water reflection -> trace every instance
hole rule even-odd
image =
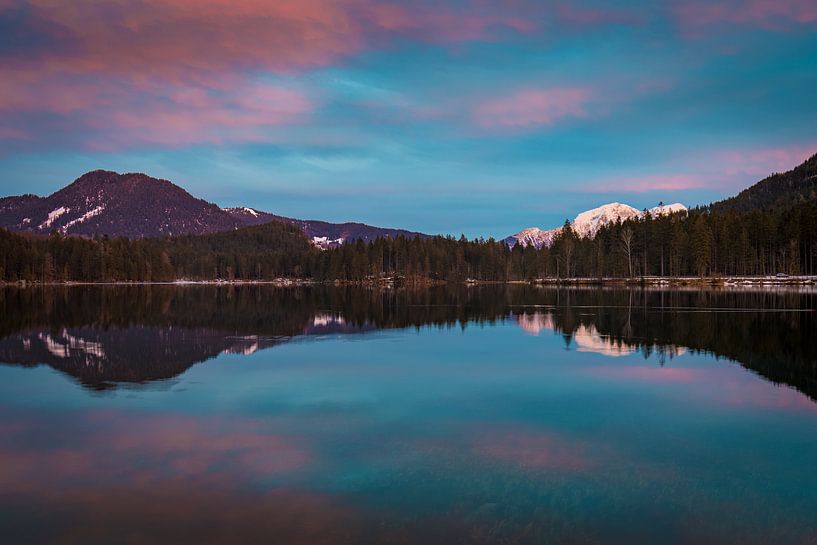
[[[104,544],[111,543],[487,543],[813,543],[817,482],[811,469],[817,450],[817,404],[792,388],[774,386],[769,380],[787,383],[815,396],[814,294],[790,292],[593,290],[502,286],[410,291],[351,288],[190,287],[146,286],[126,288],[82,287],[46,290],[0,290],[0,389],[0,526],[4,540],[14,543]],[[175,377],[155,387],[130,386]],[[762,377],[711,355],[738,362]],[[87,389],[110,389],[104,396]]]
[[[817,345],[814,341],[816,294],[791,291],[764,292],[719,290],[693,291],[565,289],[506,286],[413,290],[375,290],[360,288],[189,287],[145,286],[126,288],[84,287],[22,290],[11,288],[0,290],[0,362],[32,366],[44,363],[71,375],[88,387],[100,389],[115,387],[117,383],[138,383],[175,377],[193,365],[223,353],[249,355],[304,336],[360,334],[380,329],[432,327],[468,327],[510,321],[532,336],[553,333],[564,336],[566,348],[618,358],[640,352],[646,357],[656,355],[661,363],[693,350],[730,358],[775,382],[790,384],[817,399]]]

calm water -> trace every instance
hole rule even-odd
[[[817,298],[812,292],[561,290],[518,286],[383,292],[362,289],[241,287],[156,287],[0,290],[0,468],[0,540],[4,543],[95,544],[128,543],[221,544],[278,543],[308,544],[369,543],[467,544],[564,543],[817,544]]]

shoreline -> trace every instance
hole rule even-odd
[[[540,285],[595,285],[604,286],[608,285],[633,286],[641,285],[658,286],[691,286],[714,287],[753,286],[804,286],[817,285],[817,276],[723,276],[701,277],[651,277],[615,278],[578,278],[560,279],[552,278],[536,279],[532,283]]]
[[[518,280],[496,281],[467,279],[461,282],[453,283],[465,286],[502,285],[567,286],[611,286],[634,287],[638,286],[697,287],[748,287],[813,286],[817,285],[817,276],[718,276],[716,277],[644,277],[622,278],[617,277],[595,278],[540,278],[532,280]],[[295,287],[316,285],[341,286],[361,286],[386,288],[403,287],[429,287],[450,284],[444,281],[407,281],[403,279],[386,278],[375,281],[322,281],[307,279],[282,278],[269,280],[207,280],[141,281],[88,282],[78,281],[44,282],[21,281],[17,282],[0,282],[0,287],[45,287],[102,286],[256,286]]]

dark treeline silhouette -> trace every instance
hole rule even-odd
[[[11,281],[170,281],[178,278],[215,279],[229,278],[264,279],[286,276],[300,276],[302,264],[309,264],[317,252],[297,228],[282,223],[275,222],[265,225],[210,235],[131,240],[124,238],[94,238],[66,237],[54,232],[48,237],[13,234],[0,229],[0,280]]]
[[[139,240],[65,237],[55,233],[48,237],[20,235],[0,230],[0,280],[8,282],[26,281],[33,282],[75,281],[98,282],[133,281],[161,282],[180,279],[201,280],[269,280],[279,278],[299,278],[356,281],[397,276],[412,280],[437,280],[462,281],[470,278],[491,281],[537,278],[546,267],[547,250],[541,251],[532,248],[509,249],[503,242],[446,237],[418,238],[383,238],[367,243],[358,240],[326,252],[315,248],[296,227],[276,222],[218,234]]]
[[[426,289],[382,289],[353,286],[336,287],[317,285],[294,288],[263,286],[174,286],[7,288],[0,290],[0,361],[25,365],[49,364],[94,388],[107,388],[119,382],[142,382],[176,376],[194,364],[226,352],[241,354],[262,350],[301,335],[364,333],[375,329],[435,327],[467,327],[504,321],[547,324],[545,328],[563,336],[569,348],[578,331],[593,331],[611,346],[636,348],[646,356],[658,353],[659,360],[670,357],[681,347],[734,360],[772,381],[792,385],[817,400],[817,346],[813,341],[817,295],[812,293],[698,289],[685,290],[544,288],[527,285],[439,286]]]

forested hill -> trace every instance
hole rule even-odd
[[[803,163],[790,171],[774,174],[744,190],[734,197],[712,204],[710,208],[712,212],[724,212],[728,211],[741,212],[779,207],[787,207],[806,202],[817,200],[817,153]]]

